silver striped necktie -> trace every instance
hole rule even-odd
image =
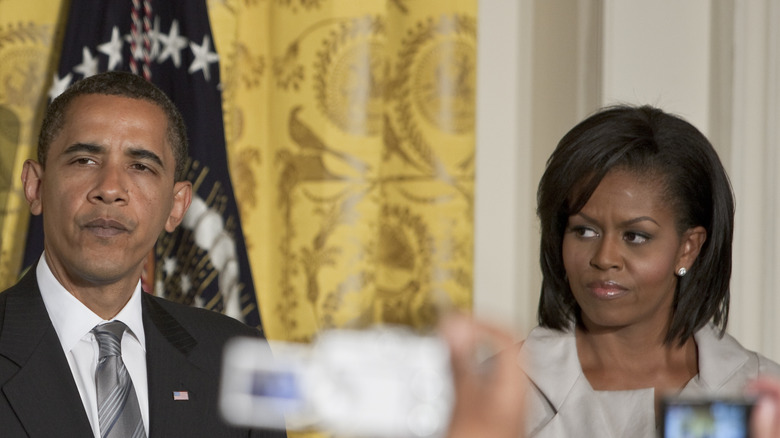
[[[96,326],[92,331],[97,340],[99,347],[99,358],[95,375],[97,392],[99,426],[101,438],[145,438],[146,435],[137,398],[132,381],[121,357],[121,340],[124,332],[127,328],[125,324],[119,321],[115,321]]]

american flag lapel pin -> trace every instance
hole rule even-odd
[[[173,400],[176,401],[185,401],[189,400],[189,395],[188,391],[173,391]]]

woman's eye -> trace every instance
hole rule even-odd
[[[649,237],[643,234],[638,233],[634,232],[626,232],[624,235],[624,240],[625,240],[630,243],[637,244],[645,243],[645,242],[649,240]]]
[[[585,238],[590,238],[597,237],[598,233],[594,230],[586,227],[574,227],[573,232],[580,237]]]

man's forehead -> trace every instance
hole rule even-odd
[[[63,110],[63,120],[66,124],[76,118],[84,115],[84,113],[89,112],[98,115],[105,115],[122,110],[126,111],[129,104],[135,107],[131,113],[134,116],[146,116],[159,122],[161,121],[166,132],[169,127],[170,122],[167,115],[162,107],[155,102],[142,98],[131,97],[120,95],[93,93],[88,94],[82,94],[74,97]]]
[[[84,93],[72,97],[69,103],[64,109],[64,113],[66,116],[83,111],[83,107],[87,105],[94,106],[99,106],[114,107],[119,103],[123,102],[136,103],[142,106],[146,106],[162,113],[167,121],[167,117],[164,110],[160,105],[153,101],[145,98],[116,94],[90,93]]]
[[[106,134],[102,132],[94,132],[83,128],[83,124],[90,124],[96,120],[100,120],[95,125],[103,124],[100,129],[105,129],[106,117],[109,123],[113,123],[112,117],[114,112],[121,112],[125,118],[138,118],[137,123],[144,123],[148,125],[148,129],[138,132],[139,135],[151,134],[155,126],[159,126],[162,143],[159,153],[174,159],[174,153],[169,137],[169,120],[163,109],[157,104],[147,99],[124,96],[95,93],[76,95],[63,110],[63,124],[55,136],[53,144],[65,142],[62,151],[72,145],[71,140],[80,139],[88,139],[86,143],[94,143],[106,146],[105,151],[110,148],[111,144],[104,144],[98,139],[89,139],[91,134]],[[133,146],[131,141],[130,148],[143,149],[144,143]],[[67,129],[74,123],[79,126],[72,130]],[[69,139],[61,138],[67,132]]]

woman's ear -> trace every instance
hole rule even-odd
[[[701,226],[697,226],[689,229],[683,233],[680,248],[680,252],[678,255],[678,261],[675,270],[679,270],[681,268],[690,269],[698,256],[703,245],[707,238],[707,233],[705,228]]]

